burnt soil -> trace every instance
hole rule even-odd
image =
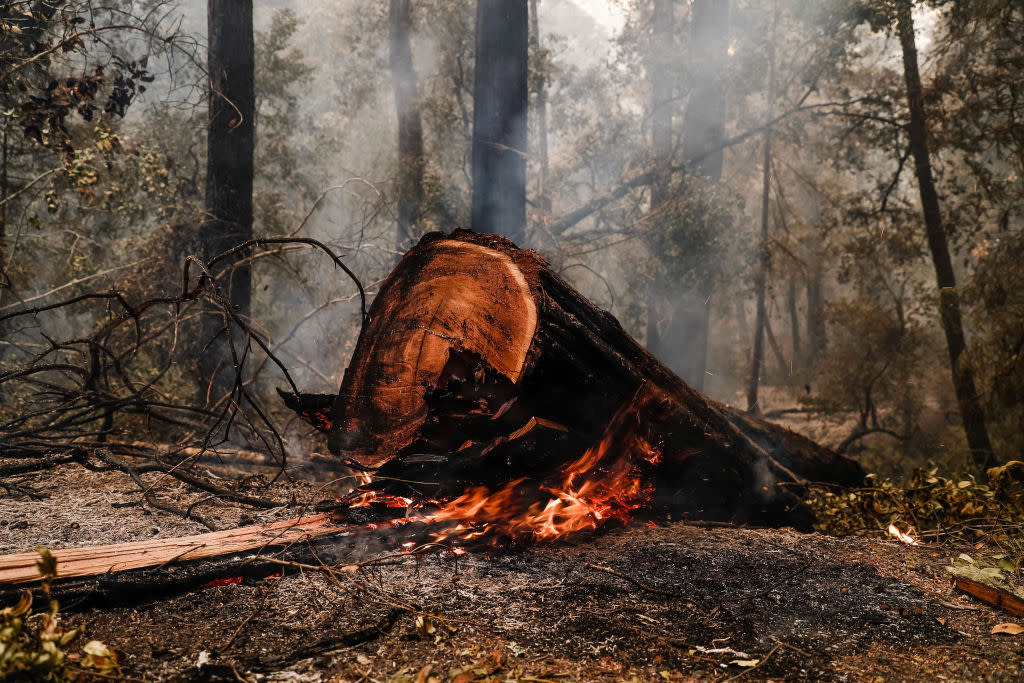
[[[285,566],[280,577],[246,579],[243,583],[150,594],[83,600],[81,589],[55,588],[67,624],[85,624],[87,638],[100,640],[119,651],[124,676],[142,680],[239,681],[465,681],[732,680],[857,681],[1016,681],[1024,678],[1024,636],[991,635],[992,627],[1013,617],[954,593],[944,570],[950,559],[968,548],[930,546],[908,547],[893,541],[675,522],[641,522],[548,545],[457,556],[444,550],[415,557],[404,555],[329,572]],[[29,551],[39,543],[60,547],[202,533],[205,527],[146,507],[127,475],[91,472],[70,465],[23,478],[0,501],[0,552]],[[205,513],[223,527],[295,517],[324,493],[318,486],[293,482],[275,485],[269,493],[297,504],[256,514],[208,501]],[[333,565],[367,560],[371,553],[347,536],[316,544],[315,556]],[[244,558],[210,566],[229,576]],[[171,490],[181,503],[202,496]],[[759,660],[755,668],[741,666],[737,660]]]

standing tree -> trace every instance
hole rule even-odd
[[[525,220],[529,25],[527,0],[477,0],[472,157],[473,190],[471,224],[474,231],[504,235],[520,245],[525,243]]]
[[[252,238],[255,128],[254,46],[252,16],[252,0],[208,0],[208,44],[209,118],[207,141],[206,212],[200,235],[202,253],[206,259]],[[202,327],[204,343],[217,341],[199,357],[203,381],[209,381],[210,396],[218,400],[230,387],[231,376],[226,370],[234,365],[224,332],[224,318],[219,312],[209,309],[204,312]],[[218,284],[225,289],[232,305],[241,316],[249,316],[252,284],[246,254],[240,253],[219,263],[213,274],[218,277]]]
[[[758,391],[764,363],[764,339],[767,328],[766,294],[768,273],[770,266],[770,251],[769,220],[772,179],[772,140],[771,129],[767,128],[764,135],[762,180],[761,227],[758,249],[759,253],[759,262],[755,277],[756,307],[751,362],[751,372],[748,384],[747,399],[747,410],[756,414],[760,412],[759,408]],[[775,47],[778,18],[777,6],[774,6],[771,38],[768,47],[769,71],[767,93],[767,119],[771,120],[774,113],[775,85],[776,75]]]
[[[721,180],[723,164],[722,144],[725,124],[725,93],[723,70],[728,56],[729,36],[729,0],[694,0],[689,45],[690,64],[694,74],[695,86],[689,97],[683,124],[683,156],[692,173],[705,179],[708,184],[716,184]],[[680,298],[672,319],[671,336],[673,342],[690,350],[685,356],[685,366],[679,369],[682,377],[699,391],[703,389],[706,366],[711,302],[714,280],[709,273],[702,273],[695,290]],[[702,264],[692,263],[689,268],[700,268]]]
[[[529,0],[530,28],[530,48],[536,61],[542,63],[543,69],[531,68],[532,90],[535,95],[535,122],[537,134],[536,155],[539,162],[539,172],[537,198],[537,203],[542,217],[550,213],[551,203],[548,193],[549,160],[548,135],[547,92],[549,74],[549,53],[541,46],[538,10],[538,0]]]
[[[651,213],[657,212],[669,198],[668,189],[671,177],[672,135],[672,104],[674,100],[673,77],[671,68],[673,47],[674,0],[654,0],[651,18],[651,40],[648,69],[651,91],[649,119],[651,131],[651,149],[654,165],[649,189]],[[646,347],[655,355],[663,358],[662,340],[658,324],[663,308],[663,292],[653,283],[649,290],[647,306]]]
[[[974,461],[978,467],[990,467],[996,464],[975,382],[973,368],[963,359],[966,346],[961,311],[952,261],[932,171],[928,141],[927,119],[919,69],[912,10],[912,0],[898,0],[895,6],[897,31],[902,51],[909,115],[907,129],[919,188],[928,245],[931,253],[939,290],[940,321],[945,334],[950,358],[953,381],[969,448]]]
[[[424,154],[423,131],[417,91],[417,75],[414,69],[410,36],[412,27],[410,0],[390,0],[389,15],[389,59],[398,125],[397,216],[397,244],[402,245],[411,241],[415,236],[412,228],[419,220],[422,211],[423,195]]]

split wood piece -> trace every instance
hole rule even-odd
[[[250,526],[185,537],[51,550],[57,561],[57,580],[70,579],[165,565],[175,562],[203,559],[260,548],[286,545],[325,535],[343,531],[348,527],[332,522],[326,514],[282,521],[266,525]],[[14,584],[36,582],[41,580],[36,564],[40,557],[37,552],[0,556],[0,584]]]
[[[1024,600],[1010,592],[980,583],[958,575],[954,575],[954,584],[957,589],[983,602],[1016,615],[1024,617]]]
[[[654,504],[670,512],[706,519],[795,523],[791,509],[797,499],[785,482],[821,481],[857,485],[865,475],[857,463],[791,431],[700,395],[631,338],[612,315],[593,306],[552,270],[538,253],[519,249],[505,238],[458,230],[449,235],[430,233],[402,259],[381,287],[361,333],[337,397],[307,395],[289,397],[289,404],[327,434],[332,452],[378,471],[376,487],[419,495],[457,495],[468,485],[499,486],[520,477],[551,475],[595,444],[610,439],[625,446],[646,441],[660,451]],[[621,421],[628,434],[608,434],[614,416],[631,411],[634,417]]]

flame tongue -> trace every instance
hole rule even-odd
[[[429,536],[435,541],[465,542],[504,538],[516,541],[551,541],[581,530],[595,528],[611,519],[628,520],[632,512],[648,503],[655,491],[644,475],[645,465],[654,465],[661,459],[660,451],[632,429],[628,419],[632,412],[629,404],[613,417],[603,438],[575,461],[563,467],[555,477],[543,482],[519,478],[494,491],[482,486],[470,488],[455,499],[444,501],[426,499],[418,500],[371,491],[360,490],[351,495],[348,502],[352,508],[374,504],[405,508],[405,516],[389,520],[389,525],[398,526],[418,522],[430,525]]]
[[[919,543],[912,535],[914,531],[913,527],[909,527],[906,533],[900,531],[895,524],[890,524],[888,528],[888,532],[891,536],[908,545],[915,546],[919,545]]]

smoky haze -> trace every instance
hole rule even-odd
[[[538,250],[557,272],[696,388],[717,400],[745,405],[753,383],[754,407],[829,444],[886,453],[900,443],[921,456],[963,457],[954,393],[911,152],[905,134],[909,113],[897,24],[873,3],[807,2],[676,0],[538,0],[529,65],[525,150],[526,174],[526,227],[520,246]],[[473,226],[473,153],[476,4],[473,0],[411,0],[410,39],[423,135],[422,202],[409,235],[399,234],[398,120],[389,59],[389,4],[368,0],[254,2],[257,113],[254,234],[311,237],[330,245],[360,277],[371,299],[398,260],[423,233]],[[156,79],[134,98],[125,120],[87,121],[71,112],[74,135],[91,142],[57,184],[32,186],[10,203],[3,239],[15,286],[3,288],[0,307],[88,284],[139,283],[152,290],[178,280],[178,265],[196,246],[186,226],[201,223],[206,149],[206,1],[123,3],[159,22],[157,31],[96,45],[73,66],[88,67],[114,55],[129,61],[153,53],[147,67]],[[1019,290],[1007,273],[1021,225],[1021,158],[1012,117],[997,106],[1001,86],[1018,82],[1009,59],[1017,40],[991,12],[959,17],[952,8],[917,8],[912,15],[936,152],[932,165],[965,314],[967,357],[1003,359],[1014,310],[991,292]],[[252,314],[302,390],[336,393],[360,326],[360,300],[350,280],[320,252],[295,250],[254,261]],[[42,313],[25,335],[74,336],[100,314]],[[1003,397],[995,377],[980,370],[982,391],[1012,436],[1016,403]],[[50,159],[25,161],[11,177],[21,184],[62,165]],[[89,136],[116,133],[128,162],[111,162]],[[272,362],[264,362],[255,385],[268,394],[284,380]],[[295,429],[290,437],[309,448],[308,434]],[[959,95],[972,87],[984,92],[968,102]],[[175,196],[151,176],[173,180]]]

